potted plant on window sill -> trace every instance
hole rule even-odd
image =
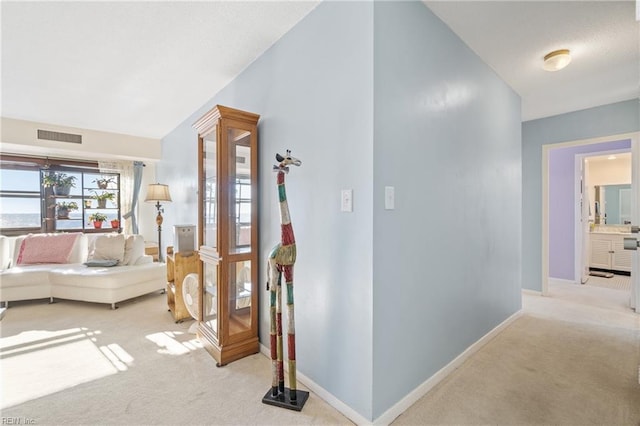
[[[116,219],[112,219],[114,220],[111,220],[111,227],[115,229],[118,229],[120,226],[120,220]]]
[[[106,204],[107,200],[111,201],[113,202],[115,198],[115,194],[111,192],[103,191],[103,192],[99,194],[95,191],[93,191],[95,195],[94,197],[97,201],[98,205],[98,208],[106,208]]]
[[[55,204],[56,210],[57,219],[68,219],[70,211],[75,211],[79,208],[77,203],[72,201],[73,202],[68,202],[62,201]]]
[[[75,180],[78,178],[75,176],[71,176],[65,173],[59,172],[49,172],[43,176],[42,183],[43,187],[51,187],[54,195],[59,196],[68,196],[72,187],[75,187]]]
[[[107,216],[104,214],[98,212],[90,215],[88,219],[92,222],[95,229],[98,229],[102,228],[102,223],[107,220]]]
[[[114,177],[106,176],[101,176],[103,177],[93,180],[93,183],[96,183],[99,189],[105,189],[108,187],[109,183],[115,183],[116,181]]]

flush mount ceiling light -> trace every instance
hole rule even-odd
[[[560,70],[566,67],[571,61],[570,51],[567,49],[562,49],[551,52],[544,56],[544,63],[543,68],[547,71],[551,71],[551,72]]]

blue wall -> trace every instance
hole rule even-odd
[[[522,208],[523,239],[522,250],[522,288],[542,291],[542,146],[550,144],[636,132],[640,130],[640,105],[637,99],[526,122],[522,123]]]
[[[373,209],[374,213],[373,268],[374,418],[378,417],[501,322],[520,309],[521,225],[521,143],[520,98],[442,22],[420,2],[374,2],[374,80],[375,108]],[[395,210],[384,210],[384,186],[395,186]]]
[[[259,127],[260,161],[260,248],[262,260],[280,236],[276,187],[271,168],[275,152],[289,149],[304,162],[287,176],[287,194],[299,249],[296,267],[296,302],[298,369],[368,421],[378,418],[446,364],[520,308],[521,187],[520,98],[420,2],[323,2],[223,90],[163,140],[163,161],[158,167],[159,180],[185,189],[166,210],[166,230],[176,223],[196,223],[197,137],[191,123],[217,103],[262,114]],[[354,213],[340,213],[340,189],[354,189]],[[268,310],[261,293],[260,334],[263,344],[268,345]],[[383,191],[388,184],[396,187],[396,211],[383,210]]]
[[[295,267],[295,291],[298,370],[367,419],[371,419],[372,359],[372,261],[373,101],[373,6],[369,3],[351,3],[326,2],[321,4],[234,80],[163,140],[163,161],[158,168],[160,181],[170,184],[172,188],[184,188],[184,194],[172,189],[173,203],[166,206],[165,229],[171,229],[174,223],[197,223],[197,135],[191,125],[216,103],[261,114],[259,129],[260,199],[260,258],[266,261],[269,250],[280,240],[279,215],[275,175],[271,170],[276,153],[288,149],[304,163],[287,174],[287,195],[298,248],[298,255]],[[264,279],[266,271],[260,270],[260,336],[262,344],[269,346],[269,322]],[[349,213],[340,212],[341,189],[353,189],[354,211]]]

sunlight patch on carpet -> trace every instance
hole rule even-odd
[[[11,336],[0,339],[0,349],[2,357],[21,352],[35,349],[39,347],[43,347],[53,343],[71,340],[80,338],[84,338],[84,334],[85,328],[73,328],[69,329],[56,331],[34,330],[26,331],[14,336]]]
[[[130,356],[120,345],[116,344],[112,344],[105,346],[100,346],[100,350],[104,355],[114,366],[114,367],[120,371],[125,371],[128,369],[128,365],[131,365],[133,361],[133,357]]]
[[[95,336],[99,331],[90,332],[83,328],[58,331],[33,330],[9,337],[0,339],[0,355],[3,364],[0,373],[3,391],[0,395],[0,407],[4,408],[47,395],[87,382],[118,373],[118,369],[114,365],[95,344]]]
[[[192,339],[180,341],[180,337],[191,337],[182,332],[172,332],[168,331],[166,332],[160,332],[147,335],[146,338],[154,343],[161,348],[157,352],[161,354],[176,355],[183,355],[192,351],[199,349],[203,347],[201,343],[198,339]]]

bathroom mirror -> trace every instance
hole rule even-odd
[[[594,210],[596,218],[596,224],[619,225],[631,224],[631,184],[622,184],[620,185],[605,185],[595,186],[595,195]]]

